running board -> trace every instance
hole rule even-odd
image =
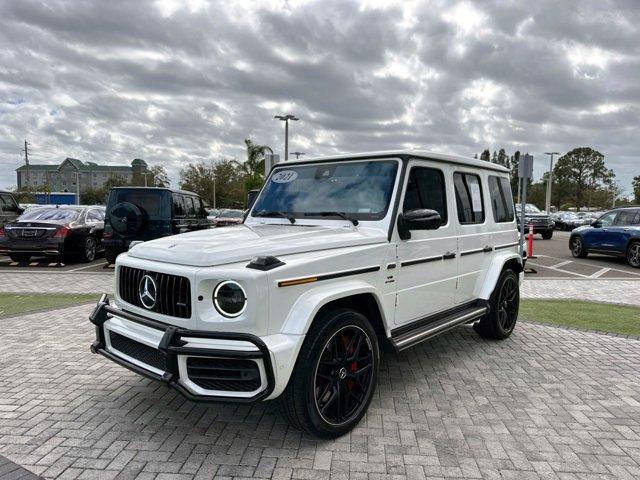
[[[392,345],[396,351],[400,351],[410,347],[464,323],[469,323],[481,317],[487,313],[488,309],[487,305],[478,306],[477,304],[433,321],[426,324],[422,322],[415,328],[392,337],[390,340]]]

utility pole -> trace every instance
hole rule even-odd
[[[144,186],[147,187],[148,185],[147,179],[147,175],[153,175],[153,173],[149,172],[143,172],[142,174],[144,177]],[[154,185],[155,187],[155,182]]]
[[[285,155],[284,160],[287,161],[288,159],[288,136],[289,120],[293,121],[297,121],[300,119],[293,115],[289,114],[285,115],[275,115],[274,118],[285,122]]]
[[[553,174],[553,155],[559,155],[559,152],[545,152],[545,155],[550,155],[550,164],[547,183],[546,197],[545,208],[547,215],[550,214],[551,198],[551,193]]]
[[[29,167],[28,148],[29,144],[25,138],[24,145],[24,149],[21,151],[25,153],[24,154],[26,167],[26,186],[29,187],[30,179],[29,171]]]
[[[296,156],[296,160],[297,159],[302,155],[304,155],[307,153],[303,152],[299,152],[295,151],[297,152],[292,152],[292,154]]]

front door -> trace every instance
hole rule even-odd
[[[594,227],[586,231],[583,235],[586,246],[588,250],[605,251],[613,250],[614,245],[609,234],[609,230],[613,225],[619,211],[611,211],[601,216],[597,221]]]
[[[433,230],[412,230],[410,240],[400,240],[396,229],[393,237],[397,243],[397,265],[396,270],[397,304],[395,319],[396,326],[409,323],[454,306],[457,269],[457,243],[455,225],[450,219],[451,215],[447,208],[447,199],[451,196],[450,167],[437,162],[411,160],[405,178],[401,208],[403,212],[424,208],[435,210],[440,214],[442,221],[440,228]]]

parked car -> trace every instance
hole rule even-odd
[[[213,223],[213,220],[219,215],[221,210],[219,209],[213,209],[209,208],[211,209],[206,209],[207,214],[207,218],[209,221],[209,222]]]
[[[0,190],[0,227],[4,226],[7,223],[11,222],[15,220],[23,213],[24,209],[20,206],[15,198],[11,192],[7,191]]]
[[[220,211],[219,215],[212,220],[212,222],[215,227],[221,227],[228,226],[237,225],[242,223],[244,217],[244,213],[242,210],[230,209],[224,209]]]
[[[526,204],[524,212],[525,222],[525,231],[528,232],[529,225],[533,225],[533,230],[534,234],[538,233],[542,235],[542,238],[547,240],[552,238],[555,227],[555,224],[551,217],[545,213],[540,211],[534,204]],[[522,216],[520,204],[516,204],[516,208],[517,228],[519,229]]]
[[[12,260],[18,262],[28,262],[32,256],[41,255],[55,257],[67,260],[79,260],[85,262],[91,262],[102,249],[102,239],[104,228],[104,207],[96,206],[43,206],[28,210],[15,221],[7,223],[0,231],[0,254],[9,255]]]
[[[209,228],[210,224],[207,220],[207,213],[199,196],[193,192],[152,187],[117,187],[110,190],[106,210],[104,242],[105,248],[105,258],[110,263],[115,263],[116,256],[127,250],[132,241],[145,241],[191,231]]]
[[[566,231],[570,231],[584,224],[582,220],[573,212],[561,212],[554,221],[555,223],[555,227],[559,230]]]
[[[519,288],[523,275],[508,169],[493,163],[428,152],[396,151],[289,161],[274,167],[244,223],[235,228],[207,230],[138,244],[117,258],[114,304],[104,294],[91,316],[97,336],[91,350],[145,376],[164,382],[192,400],[248,403],[277,398],[283,413],[293,424],[319,437],[336,437],[351,430],[363,416],[373,396],[380,367],[380,348],[401,351],[461,324],[475,324],[476,331],[486,338],[505,339],[512,333],[518,316]]]
[[[572,255],[577,258],[586,258],[589,253],[612,255],[626,258],[628,264],[633,267],[640,268],[640,207],[626,207],[612,210],[604,214],[590,225],[579,227],[572,231],[569,244]]]

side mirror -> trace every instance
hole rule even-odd
[[[595,228],[600,228],[601,226],[600,222],[597,220],[595,221],[593,221],[590,225]]]
[[[411,230],[433,230],[437,229],[441,226],[442,222],[441,216],[437,211],[429,209],[415,209],[398,214],[398,230],[401,240],[407,240],[411,238]]]
[[[25,209],[26,208],[18,207],[17,208],[17,213],[18,215],[22,215],[24,213]]]

